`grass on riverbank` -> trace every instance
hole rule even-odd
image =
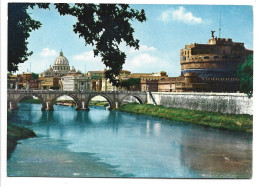
[[[176,121],[185,122],[190,122],[190,123],[202,125],[206,127],[211,127],[220,129],[224,129],[234,131],[248,132],[252,132],[253,126],[253,116],[247,115],[224,114],[220,113],[211,112],[194,110],[174,108],[167,107],[161,106],[156,106],[149,104],[139,105],[141,104],[126,104],[119,107],[119,111],[129,112],[133,113],[149,115],[151,116],[169,119]]]
[[[105,107],[109,106],[109,103],[106,101],[90,101],[89,104],[89,106],[101,106]]]
[[[9,159],[11,154],[14,150],[17,144],[17,141],[24,139],[36,137],[36,135],[32,130],[22,127],[21,127],[8,123],[7,128],[7,158]]]

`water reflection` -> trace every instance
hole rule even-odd
[[[66,167],[66,171],[73,173],[75,169],[80,168],[84,174],[83,165],[88,163],[81,163],[76,162],[68,166],[66,160],[62,163],[50,160],[55,151],[55,145],[59,151],[62,148],[61,158],[67,157],[73,160],[79,157],[85,162],[90,159],[84,157],[90,153],[95,155],[101,162],[117,167],[115,168],[126,176],[145,177],[185,177],[189,178],[196,177],[230,177],[251,176],[252,144],[252,137],[242,134],[203,128],[199,126],[139,115],[131,114],[115,111],[107,111],[102,107],[91,107],[90,111],[75,111],[72,107],[57,106],[60,110],[52,111],[31,110],[37,106],[21,104],[19,111],[15,112],[10,121],[26,126],[34,130],[39,138],[25,140],[29,143],[18,144],[19,151],[15,151],[8,163],[10,166],[7,173],[21,176],[28,176],[31,171],[22,170],[20,175],[17,173],[16,169],[22,167],[20,161],[24,162],[29,167],[40,167],[37,176],[41,176],[40,170],[41,164],[30,160],[42,156],[46,162],[50,162],[55,166],[61,170],[58,176],[62,176],[64,167]],[[51,142],[52,149],[50,153],[47,147],[49,142]],[[97,173],[90,175],[86,175],[81,173],[80,176],[98,176]],[[43,155],[39,155],[35,150],[42,151]],[[22,112],[23,107],[31,109]],[[22,155],[30,155],[29,158]],[[104,176],[101,170],[100,176]],[[48,171],[47,165],[44,170]],[[33,172],[38,172],[35,168]]]
[[[204,131],[203,133],[197,129],[193,129],[195,130],[191,130],[189,134],[182,137],[181,158],[184,165],[188,166],[190,169],[201,172],[203,177],[213,177],[236,178],[250,178],[252,174],[252,136],[248,134],[241,133],[227,132],[216,133],[216,130],[209,129]]]

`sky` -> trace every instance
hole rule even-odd
[[[230,38],[237,42],[243,42],[246,48],[253,49],[253,7],[249,5],[184,5],[178,4],[174,5],[166,4],[130,4],[131,7],[139,10],[144,9],[147,17],[147,21],[143,23],[133,20],[132,25],[135,30],[134,37],[140,40],[140,50],[135,50],[124,45],[120,45],[121,50],[125,52],[127,56],[123,69],[131,71],[133,73],[153,73],[162,71],[166,71],[169,76],[179,76],[181,71],[180,62],[180,50],[188,44],[195,43],[206,43],[211,36],[211,30],[215,30],[215,36],[219,37],[220,13],[221,11],[221,38]],[[105,66],[99,57],[94,57],[91,46],[85,46],[84,39],[75,34],[72,26],[77,20],[71,16],[60,16],[58,12],[51,6],[50,10],[45,10],[36,8],[28,10],[32,18],[41,22],[43,27],[35,31],[31,32],[28,48],[33,51],[33,55],[29,57],[28,61],[19,65],[19,69],[18,73],[26,72],[28,70],[39,74],[52,65],[62,49],[64,55],[68,60],[71,67],[73,66],[84,73],[88,71],[104,70]]]

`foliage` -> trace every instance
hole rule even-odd
[[[141,79],[139,78],[128,78],[130,79],[124,80],[121,82],[121,86],[127,88],[127,90],[130,90],[131,87],[140,87]]]
[[[122,111],[148,115],[158,117],[169,119],[176,121],[187,122],[201,125],[205,127],[211,127],[221,129],[225,129],[233,131],[252,132],[253,126],[253,116],[247,115],[222,114],[222,113],[211,112],[195,110],[184,109],[167,107],[161,106],[157,106],[146,104],[147,105],[135,104],[125,104],[120,107],[119,110]]]
[[[244,93],[248,94],[249,97],[252,97],[253,93],[253,55],[249,55],[244,63],[241,63],[238,67],[238,69],[237,74],[240,80],[240,90]]]
[[[101,106],[105,107],[109,106],[109,103],[106,101],[90,101],[89,104],[89,106]]]
[[[33,52],[32,51],[28,51],[28,46],[27,48],[28,43],[27,39],[29,38],[30,34],[33,30],[39,29],[41,25],[42,24],[38,21],[33,20],[26,11],[29,7],[33,8],[36,4],[34,3],[9,3],[8,6],[8,71],[11,72],[16,72],[18,69],[18,64],[20,63],[24,63]],[[47,8],[48,4],[39,3],[38,6],[40,8]]]
[[[113,84],[115,86],[119,86],[120,82],[116,78],[121,70],[126,58],[126,54],[119,49],[119,45],[124,41],[127,46],[134,47],[135,49],[139,49],[139,40],[133,37],[134,30],[130,22],[134,20],[134,19],[140,22],[146,21],[145,13],[143,9],[140,11],[132,9],[128,4],[88,4],[78,3],[74,4],[62,3],[55,3],[55,7],[61,15],[71,15],[77,17],[77,22],[73,25],[74,31],[79,37],[83,37],[85,41],[85,45],[90,45],[94,46],[94,56],[101,56],[103,62],[107,68],[105,75]],[[32,53],[33,52],[28,52],[27,45],[28,44],[27,39],[31,31],[37,29],[41,26],[40,22],[31,19],[26,10],[29,7],[33,8],[36,4],[21,3],[22,4],[10,3],[8,9],[9,19],[8,38],[9,44],[8,53],[10,53],[8,56],[8,71],[12,72],[18,70],[18,64],[25,62]],[[37,4],[41,8],[48,8],[50,4]],[[14,40],[18,37],[18,42]]]
[[[35,73],[32,73],[32,80],[36,80],[39,79],[39,74]]]

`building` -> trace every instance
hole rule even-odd
[[[105,69],[103,74],[101,87],[101,91],[112,91],[121,90],[125,90],[125,88],[118,87],[118,88],[111,83],[109,79],[106,79],[104,76],[104,72],[105,74],[106,69]],[[125,80],[129,78],[131,73],[130,71],[125,70],[121,70],[119,76],[117,78],[120,80]]]
[[[10,74],[8,74],[7,81],[8,82],[7,87],[9,89],[16,89],[16,85],[17,85],[17,89],[21,89],[23,86],[22,82],[23,78],[21,74],[14,75]]]
[[[245,61],[248,55],[253,54],[252,50],[245,49],[244,43],[234,42],[230,39],[220,38],[214,38],[214,31],[212,31],[212,35],[207,44],[200,44],[194,43],[189,45],[185,45],[185,48],[180,50],[181,75],[184,75],[186,73],[193,73],[197,74],[201,78],[232,78],[236,77],[237,65]]]
[[[61,78],[59,77],[39,77],[39,83],[38,87],[41,89],[60,89],[61,85],[59,83]]]
[[[50,66],[47,70],[40,74],[40,77],[62,77],[66,75],[73,74],[81,74],[81,72],[76,70],[73,66],[71,70],[70,68],[69,61],[67,59],[63,54],[63,52],[61,51],[59,56],[56,59],[53,66],[50,65]]]
[[[12,75],[8,75],[8,88],[11,89],[28,89],[26,88],[33,89],[38,89],[39,87],[39,81],[33,79],[32,74],[32,73],[28,71],[22,74]]]
[[[61,79],[64,91],[79,91],[77,90],[84,91],[90,91],[91,89],[91,80],[90,76],[74,74],[70,75],[67,75],[62,77]]]
[[[101,91],[102,87],[102,78],[104,75],[104,71],[89,71],[87,72],[89,73],[85,74],[91,78],[91,90],[96,91]]]
[[[141,78],[145,79],[156,78],[156,76],[159,80],[160,77],[168,77],[167,73],[164,71],[160,71],[162,72],[154,73],[133,73],[128,77],[131,78],[139,78],[143,79]]]
[[[27,72],[22,74],[22,80],[25,82],[30,82],[28,81],[32,80],[32,73],[27,70]]]
[[[35,89],[33,90],[37,89],[40,89],[40,82],[42,81],[38,80],[30,80],[29,83],[29,88],[31,89]]]
[[[168,79],[168,76],[166,72],[164,71],[160,71],[162,72],[154,73],[135,73],[130,76],[132,78],[140,78],[141,80],[141,91],[145,91],[158,92],[159,90],[159,80],[164,80]]]
[[[176,85],[176,91],[179,92],[200,91],[215,92],[236,92],[240,90],[239,85],[239,80],[236,75],[237,69],[238,64],[243,63],[250,54],[253,54],[253,51],[245,48],[244,43],[234,42],[233,43],[232,39],[218,38],[214,37],[214,31],[212,31],[212,35],[207,44],[200,44],[194,43],[189,45],[185,45],[185,48],[180,51],[181,72],[181,76],[177,78]]]
[[[162,78],[158,80],[158,92],[175,92],[176,90],[176,88],[175,87],[177,78],[175,77],[165,77],[167,78]]]

